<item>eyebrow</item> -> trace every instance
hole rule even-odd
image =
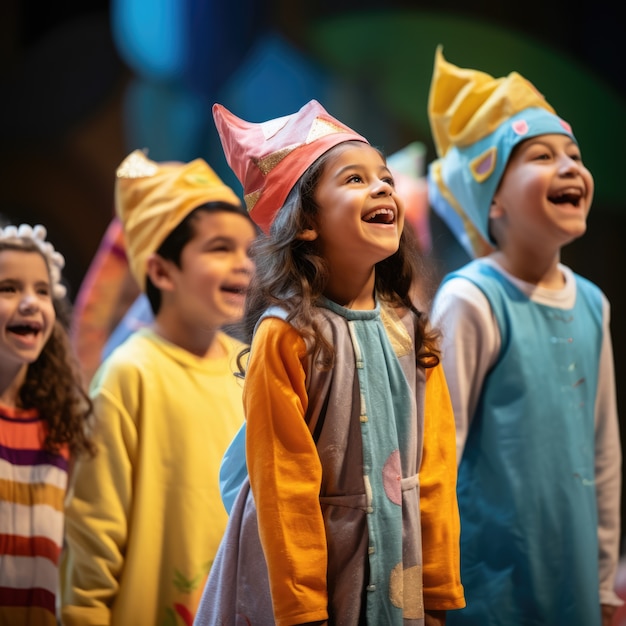
[[[525,141],[527,146],[531,146],[539,144],[543,145],[547,147],[552,147],[552,144],[548,141],[544,139],[542,135],[539,135],[534,137],[529,138]],[[577,142],[570,137],[566,135],[561,135],[566,137],[568,141],[563,145],[566,147],[574,146],[580,148]]]
[[[202,245],[213,245],[222,243],[239,245],[239,239],[237,236],[221,235],[215,235],[204,240]]]
[[[366,165],[356,163],[354,164],[349,164],[341,168],[336,174],[336,176],[340,176],[349,170],[361,170],[366,169]],[[391,171],[387,165],[381,164],[378,171],[382,173],[387,173],[392,176],[393,176]]]
[[[4,277],[0,276],[0,284],[17,285],[23,285],[26,281],[16,278],[12,276],[8,276]],[[34,282],[34,287],[44,287],[49,288],[51,282],[47,280],[39,280]]]

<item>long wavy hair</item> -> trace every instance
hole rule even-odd
[[[20,409],[36,409],[47,426],[44,448],[56,453],[62,445],[67,445],[73,457],[83,454],[94,454],[95,448],[89,436],[88,421],[92,411],[92,403],[83,385],[78,362],[73,352],[67,332],[70,306],[66,299],[53,301],[56,317],[51,334],[38,358],[28,366],[25,380],[19,391],[19,399]],[[38,254],[45,260],[44,256],[34,242],[26,238],[0,240],[0,251],[11,250]]]
[[[258,320],[269,306],[278,305],[288,311],[287,319],[304,337],[317,362],[325,368],[332,367],[334,360],[334,348],[325,338],[316,321],[314,310],[327,285],[329,268],[315,241],[303,241],[297,237],[303,230],[316,226],[319,210],[314,197],[316,188],[326,164],[333,153],[331,149],[318,158],[301,177],[290,192],[282,208],[278,211],[267,236],[261,235],[254,243],[252,253],[256,266],[256,272],[247,296],[243,324],[245,341],[250,344]],[[375,265],[375,290],[378,299],[394,307],[413,311],[417,317],[415,338],[417,362],[421,367],[433,367],[439,363],[438,332],[428,328],[425,314],[417,309],[411,297],[412,288],[419,275],[418,245],[410,228],[405,228],[401,234],[398,251]],[[244,374],[243,358],[239,358],[240,374]],[[240,356],[244,356],[250,349],[245,349]],[[363,145],[353,141],[345,143]]]

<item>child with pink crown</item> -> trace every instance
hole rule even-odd
[[[241,182],[251,216],[265,233],[253,248],[257,272],[247,297],[245,321],[252,342],[244,382],[246,454],[249,475],[235,499],[227,528],[196,616],[197,626],[250,624],[441,625],[448,610],[465,606],[459,577],[458,522],[454,421],[434,331],[409,297],[416,277],[414,242],[405,226],[405,208],[383,155],[364,138],[330,115],[317,101],[310,101],[295,114],[257,124],[241,120],[220,105],[214,105],[214,117],[229,164]]]

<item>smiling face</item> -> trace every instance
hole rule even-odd
[[[329,265],[331,273],[335,270],[373,271],[374,265],[397,252],[404,223],[404,205],[395,191],[394,180],[380,153],[366,143],[344,143],[333,148],[327,160],[317,185],[314,197],[318,210],[314,232],[319,248]]]
[[[238,322],[243,314],[246,293],[254,270],[254,264],[250,257],[250,249],[256,234],[253,226],[248,218],[238,213],[226,211],[198,211],[194,218],[193,226],[195,234],[182,250],[179,266],[171,261],[164,261],[167,268],[167,282],[160,284],[164,296],[162,309],[166,308],[165,315],[184,333],[186,328],[192,335],[196,328],[215,329],[227,324]]]
[[[579,147],[569,136],[557,134],[547,134],[528,139],[517,146],[511,156],[491,207],[492,230],[499,247],[515,245],[529,249],[552,249],[557,252],[561,247],[583,235],[586,229],[586,221],[591,205],[594,187],[592,175],[583,164]]]
[[[0,372],[2,384],[12,380],[20,371],[25,374],[28,364],[37,360],[52,332],[56,316],[53,303],[48,266],[39,252],[0,248]]]

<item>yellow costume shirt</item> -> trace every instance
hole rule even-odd
[[[234,375],[241,343],[221,332],[217,338],[229,355],[220,359],[202,359],[160,338],[148,328],[136,332],[103,363],[92,381],[91,394],[94,403],[97,456],[77,465],[67,505],[66,548],[62,565],[62,615],[64,624],[191,625],[207,577],[228,519],[220,497],[218,475],[222,455],[243,421],[242,384]]]

